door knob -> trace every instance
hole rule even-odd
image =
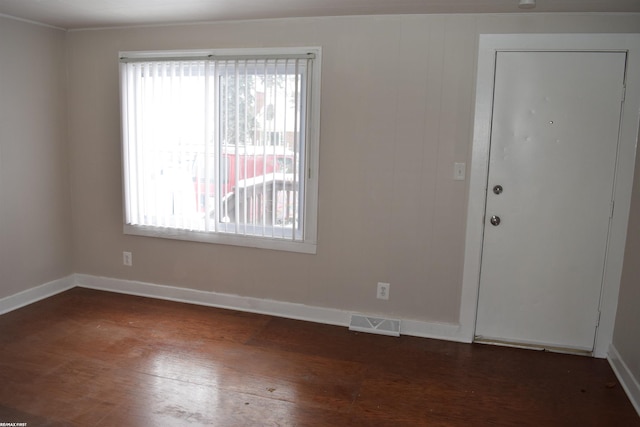
[[[502,193],[503,191],[503,187],[500,185],[495,185],[493,188],[493,190],[494,194],[498,195]]]
[[[490,223],[494,226],[498,226],[500,224],[501,220],[499,216],[493,215],[490,219]]]

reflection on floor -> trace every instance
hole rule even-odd
[[[0,317],[0,422],[26,422],[30,426],[76,425],[81,426],[172,426],[195,425],[238,426],[438,426],[525,425],[640,426],[640,420],[617,381],[606,360],[490,346],[463,344],[402,336],[398,338],[352,332],[344,328],[77,288]]]

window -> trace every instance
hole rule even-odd
[[[172,52],[129,52],[121,54],[121,90],[122,102],[125,233],[141,235],[314,253],[316,242],[320,48],[291,49],[227,50]]]

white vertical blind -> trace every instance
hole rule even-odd
[[[202,59],[153,59],[128,60],[121,63],[125,220],[128,225],[233,234],[302,241],[304,237],[302,202],[305,187],[307,84],[312,57],[298,55],[279,58],[249,57]]]
[[[126,219],[128,224],[189,229],[202,229],[197,215],[194,183],[192,179],[194,162],[198,153],[203,153],[206,145],[206,119],[205,61],[185,61],[123,63],[123,107],[126,213]]]

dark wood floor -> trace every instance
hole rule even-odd
[[[32,426],[172,426],[195,425],[241,426],[481,426],[485,425],[578,426],[640,426],[640,420],[605,360],[499,347],[455,343],[409,337],[396,338],[350,332],[344,328],[76,288],[30,306],[0,316],[0,422],[24,422]]]

